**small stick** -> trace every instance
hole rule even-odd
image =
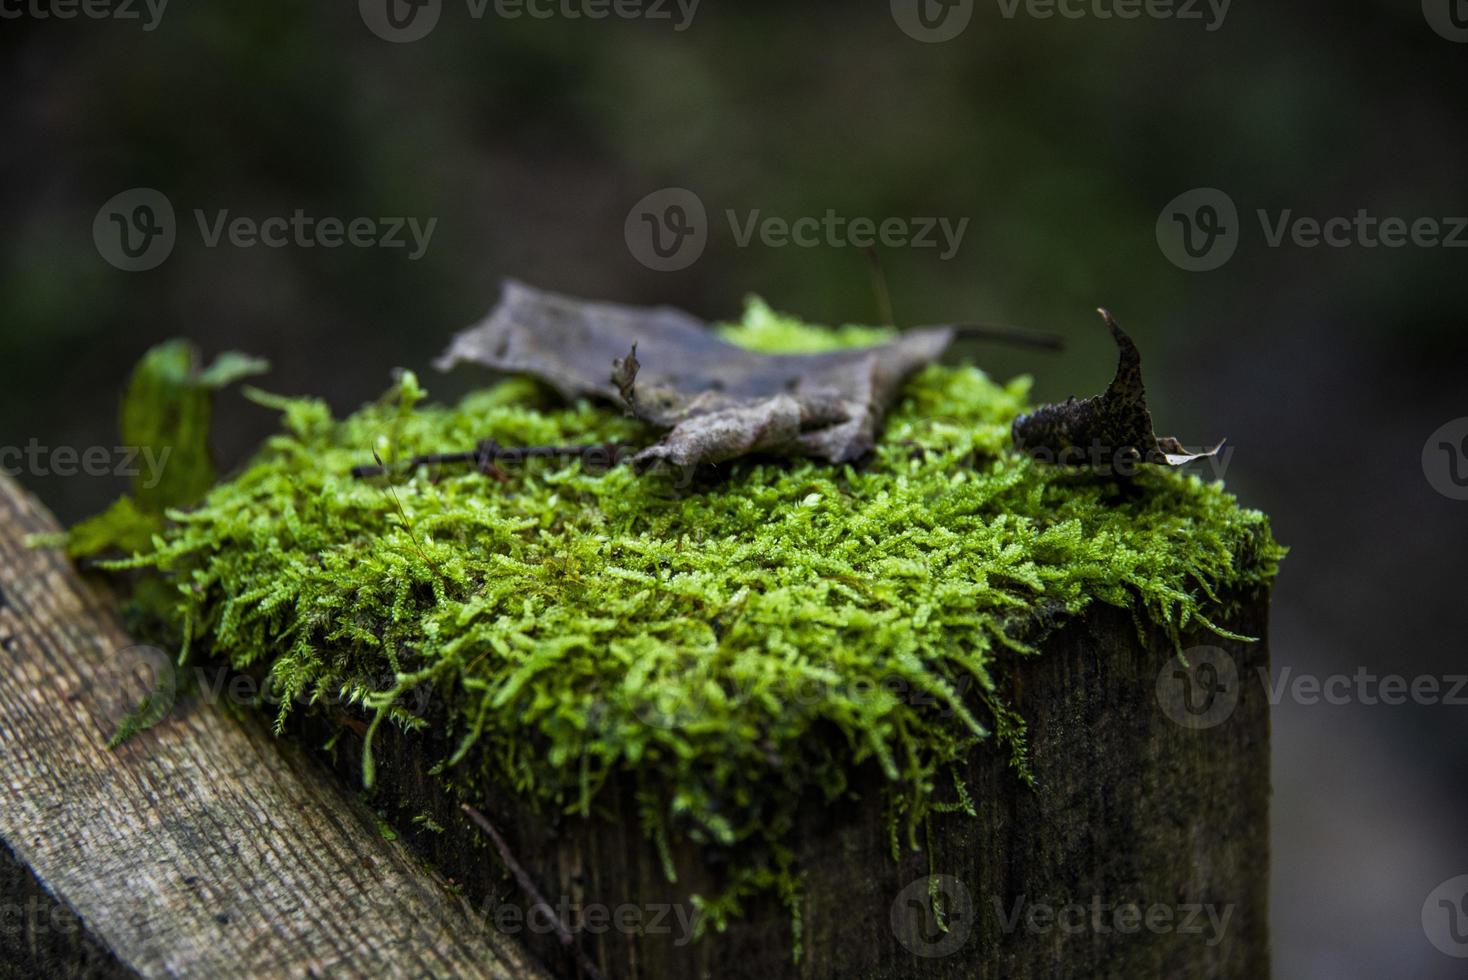
[[[572,948],[583,971],[593,980],[604,980],[604,976],[586,954],[577,946],[573,935],[539,891],[525,870],[513,856],[506,841],[489,820],[479,811],[466,802],[460,806],[491,840],[498,852],[502,862],[511,872],[522,890],[532,901],[535,907],[544,908],[562,945]]]
[[[494,475],[498,472],[497,463],[501,461],[516,462],[531,458],[581,458],[585,460],[594,453],[604,453],[608,464],[618,464],[627,456],[637,451],[635,447],[612,443],[554,446],[503,447],[496,440],[489,439],[480,442],[474,449],[466,452],[428,454],[413,457],[407,464],[408,470],[424,465],[441,465],[472,464],[486,474]],[[354,478],[366,478],[386,475],[390,469],[377,458],[377,465],[366,465],[354,467],[351,472]]]
[[[1064,349],[1064,339],[1060,335],[1032,331],[1015,327],[977,323],[962,323],[948,326],[961,338],[993,342],[1037,349],[1058,351]]]
[[[386,490],[396,508],[405,530],[408,534],[415,549],[428,567],[436,571],[437,567],[424,551],[419,543],[411,521],[396,492],[389,486]],[[379,469],[385,469],[382,459],[374,450],[373,455]]]

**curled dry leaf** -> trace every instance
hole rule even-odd
[[[1101,308],[1100,313],[1120,349],[1116,375],[1104,393],[1080,401],[1073,397],[1064,403],[1044,406],[1013,421],[1012,434],[1016,447],[1041,460],[1125,474],[1139,462],[1176,466],[1218,454],[1223,442],[1205,451],[1191,452],[1173,437],[1157,437],[1146,401],[1140,355],[1132,339],[1121,329],[1109,312]]]
[[[569,398],[594,396],[618,402],[642,420],[668,431],[661,441],[639,452],[633,461],[643,465],[663,461],[680,467],[724,461],[759,451],[848,463],[871,451],[882,422],[906,378],[944,353],[963,328],[931,327],[908,330],[890,342],[870,347],[806,354],[761,354],[723,341],[696,317],[670,307],[642,308],[578,300],[507,281],[501,302],[487,318],[457,335],[435,366],[446,371],[462,361],[540,378]]]

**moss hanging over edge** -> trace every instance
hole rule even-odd
[[[363,779],[372,783],[371,737],[383,723],[421,729],[423,698],[433,697],[455,750],[438,767],[446,790],[475,803],[492,783],[536,804],[589,815],[602,785],[625,773],[637,785],[645,832],[667,854],[671,836],[729,849],[734,858],[724,892],[700,898],[702,926],[722,927],[750,894],[773,889],[795,910],[799,884],[787,838],[803,791],[840,798],[856,767],[876,763],[890,782],[894,848],[915,846],[939,796],[972,811],[956,768],[978,744],[995,737],[1026,779],[1023,720],[1005,703],[1005,672],[1048,628],[1097,601],[1133,610],[1139,628],[1181,629],[1221,618],[1220,597],[1269,582],[1282,555],[1262,514],[1240,508],[1218,483],[1149,468],[1131,485],[1033,462],[1010,448],[1009,424],[1026,406],[1027,379],[1000,387],[975,368],[931,366],[913,380],[890,417],[874,458],[860,468],[803,461],[742,461],[691,487],[677,476],[546,460],[507,465],[505,483],[463,470],[420,471],[394,482],[353,480],[350,469],[377,454],[389,461],[494,439],[505,445],[651,441],[656,434],[602,406],[560,404],[530,380],[507,380],[450,408],[424,404],[425,394],[409,372],[379,401],[340,421],[319,401],[251,395],[282,413],[283,429],[243,472],[212,490],[199,507],[175,512],[149,552],[111,566],[150,569],[171,586],[160,614],[176,630],[184,658],[196,647],[237,667],[267,670],[278,701],[277,724],[316,701],[358,703],[371,718]],[[811,350],[883,339],[880,329],[808,327],[752,301],[743,324],[725,328],[728,338],[765,351]]]

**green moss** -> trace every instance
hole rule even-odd
[[[1131,486],[1035,463],[1010,448],[1009,423],[1026,407],[1027,379],[998,386],[976,368],[932,366],[910,384],[869,465],[742,462],[691,488],[669,475],[545,460],[508,465],[506,483],[462,470],[420,471],[389,484],[351,478],[354,464],[468,447],[489,436],[506,445],[603,441],[650,442],[656,435],[604,406],[559,404],[533,382],[513,379],[472,395],[456,408],[429,406],[409,373],[381,401],[337,422],[321,402],[253,396],[283,411],[285,425],[247,469],[174,518],[153,552],[128,564],[158,568],[177,586],[170,614],[185,639],[238,666],[265,665],[283,694],[280,718],[313,698],[360,702],[379,724],[426,725],[412,709],[429,689],[445,708],[454,751],[441,770],[446,786],[472,800],[491,780],[537,803],[589,814],[604,782],[625,773],[636,783],[645,830],[667,857],[672,837],[716,844],[736,853],[726,891],[702,902],[717,927],[754,891],[774,889],[794,908],[799,875],[784,844],[801,793],[840,797],[858,766],[877,764],[891,786],[895,846],[914,845],[938,798],[972,812],[954,764],[994,737],[1024,777],[1023,722],[1006,704],[1006,671],[1046,628],[1098,602],[1135,610],[1138,627],[1177,631],[1219,613],[1217,596],[1269,580],[1281,555],[1261,514],[1241,508],[1219,485],[1151,468]],[[765,350],[811,349],[880,339],[882,331],[817,329],[778,316],[756,301],[729,338]]]

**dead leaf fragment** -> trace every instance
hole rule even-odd
[[[594,396],[621,404],[641,420],[669,430],[662,440],[637,454],[638,464],[663,461],[679,466],[718,462],[757,452],[813,457],[839,463],[856,460],[871,450],[881,425],[907,377],[945,352],[958,331],[951,327],[915,328],[882,345],[809,354],[760,354],[723,341],[696,317],[670,307],[642,308],[580,300],[538,290],[513,281],[506,283],[500,304],[482,321],[457,335],[435,366],[444,371],[465,362],[543,379],[567,398]]]
[[[1224,443],[1200,452],[1191,452],[1173,437],[1157,437],[1146,401],[1139,350],[1106,309],[1099,311],[1120,349],[1116,375],[1104,393],[1080,401],[1072,397],[1065,403],[1043,406],[1032,413],[1016,418],[1012,426],[1014,446],[1043,461],[1125,474],[1141,462],[1171,466],[1178,466],[1218,454]]]

